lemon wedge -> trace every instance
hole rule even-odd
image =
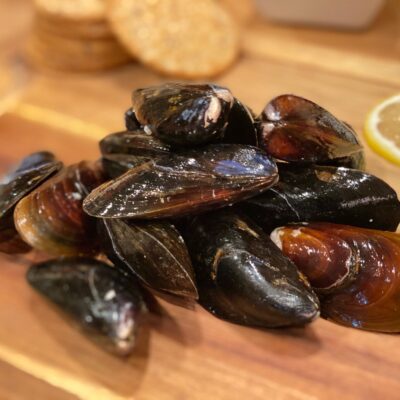
[[[367,117],[364,130],[365,139],[371,148],[387,160],[400,166],[400,94],[389,98],[376,106]]]

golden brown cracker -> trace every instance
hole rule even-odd
[[[47,14],[62,18],[81,21],[84,20],[99,20],[104,19],[105,13],[105,4],[106,0],[34,0],[34,3],[38,11]]]
[[[215,0],[110,0],[107,12],[113,31],[129,51],[141,61],[165,74],[188,78],[201,78],[213,76],[223,71],[232,64],[238,53],[238,35],[236,25],[228,13]]]

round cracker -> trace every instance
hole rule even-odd
[[[228,13],[213,0],[109,0],[109,6],[107,12],[113,31],[129,51],[142,62],[165,74],[187,78],[199,78],[210,77],[220,73],[232,64],[238,53],[238,38],[237,27]]]
[[[46,35],[36,29],[34,33],[31,37],[28,46],[28,54],[31,60],[37,65],[46,67],[52,69],[67,71],[90,71],[107,69],[125,63],[131,59],[131,58],[116,40],[94,40],[88,41],[68,39],[51,35]]]
[[[44,31],[46,31],[50,34],[54,34],[60,36],[75,38],[100,39],[105,38],[110,38],[114,36],[109,24],[107,20],[89,21],[81,22],[83,21],[72,21],[74,20],[56,18],[49,14],[37,13],[35,17],[35,25]]]
[[[34,3],[38,11],[44,13],[57,17],[80,21],[83,20],[100,20],[105,18],[105,4],[106,0],[34,0]]]

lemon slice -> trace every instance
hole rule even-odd
[[[375,107],[368,116],[365,124],[364,133],[367,142],[374,151],[379,154],[387,160],[400,166],[400,94],[399,94],[384,101]]]

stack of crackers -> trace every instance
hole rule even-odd
[[[28,48],[30,58],[38,65],[52,69],[72,71],[87,71],[102,70],[117,66],[134,59],[166,75],[192,79],[210,77],[220,73],[230,66],[237,57],[239,50],[239,26],[247,22],[252,16],[252,0],[34,0],[36,15],[32,34]]]

